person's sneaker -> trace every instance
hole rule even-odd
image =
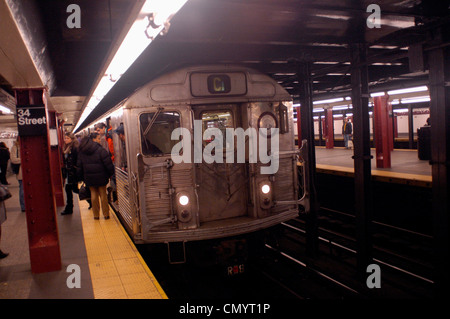
[[[64,211],[60,214],[62,215],[66,215],[73,214],[73,211]]]

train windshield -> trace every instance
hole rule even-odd
[[[173,147],[180,140],[171,140],[172,131],[180,126],[180,114],[176,112],[165,112],[157,111],[159,112],[146,113],[140,114],[140,130],[142,154],[152,156],[160,156],[166,154],[170,154]]]
[[[221,131],[223,140],[223,146],[226,147],[226,128],[234,128],[233,118],[232,116],[232,112],[228,110],[223,111],[206,111],[201,114],[202,122],[202,129],[203,133],[208,129],[218,129]],[[208,144],[216,137],[212,135],[211,139],[204,141],[204,144]]]

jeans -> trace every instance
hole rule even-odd
[[[342,135],[344,136],[344,144],[347,149],[348,147],[348,143],[350,139],[350,134],[346,134]]]

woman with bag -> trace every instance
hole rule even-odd
[[[63,176],[66,180],[65,188],[67,200],[66,206],[64,210],[61,214],[64,215],[73,214],[73,193],[78,193],[78,184],[76,167],[78,154],[78,148],[79,142],[72,133],[66,132],[64,136],[64,142],[63,151],[64,157],[63,161],[64,165],[63,170]]]
[[[93,141],[99,137],[98,133],[91,133],[89,137],[84,137],[80,143],[77,164],[77,173],[79,180],[83,180],[90,190],[91,194],[92,209],[94,215],[94,219],[99,219],[100,205],[99,200],[100,198],[102,212],[105,219],[109,219],[109,205],[106,191],[106,187],[110,178],[114,172],[114,166],[108,153],[100,144]]]

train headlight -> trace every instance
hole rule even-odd
[[[189,204],[189,197],[186,195],[181,195],[178,200],[179,200],[179,204],[183,206],[185,206]]]
[[[180,191],[182,192],[177,193],[176,197],[178,221],[184,224],[189,223],[192,219],[193,216],[192,211],[192,205],[191,200],[192,198],[190,193],[185,191]]]
[[[271,182],[268,181],[264,181],[260,183],[259,184],[260,195],[259,193],[260,204],[261,208],[265,209],[269,209],[272,205],[272,198],[273,194],[272,190],[272,186]]]
[[[263,184],[261,187],[261,192],[264,194],[268,194],[271,190],[271,189],[270,185],[266,184]]]

